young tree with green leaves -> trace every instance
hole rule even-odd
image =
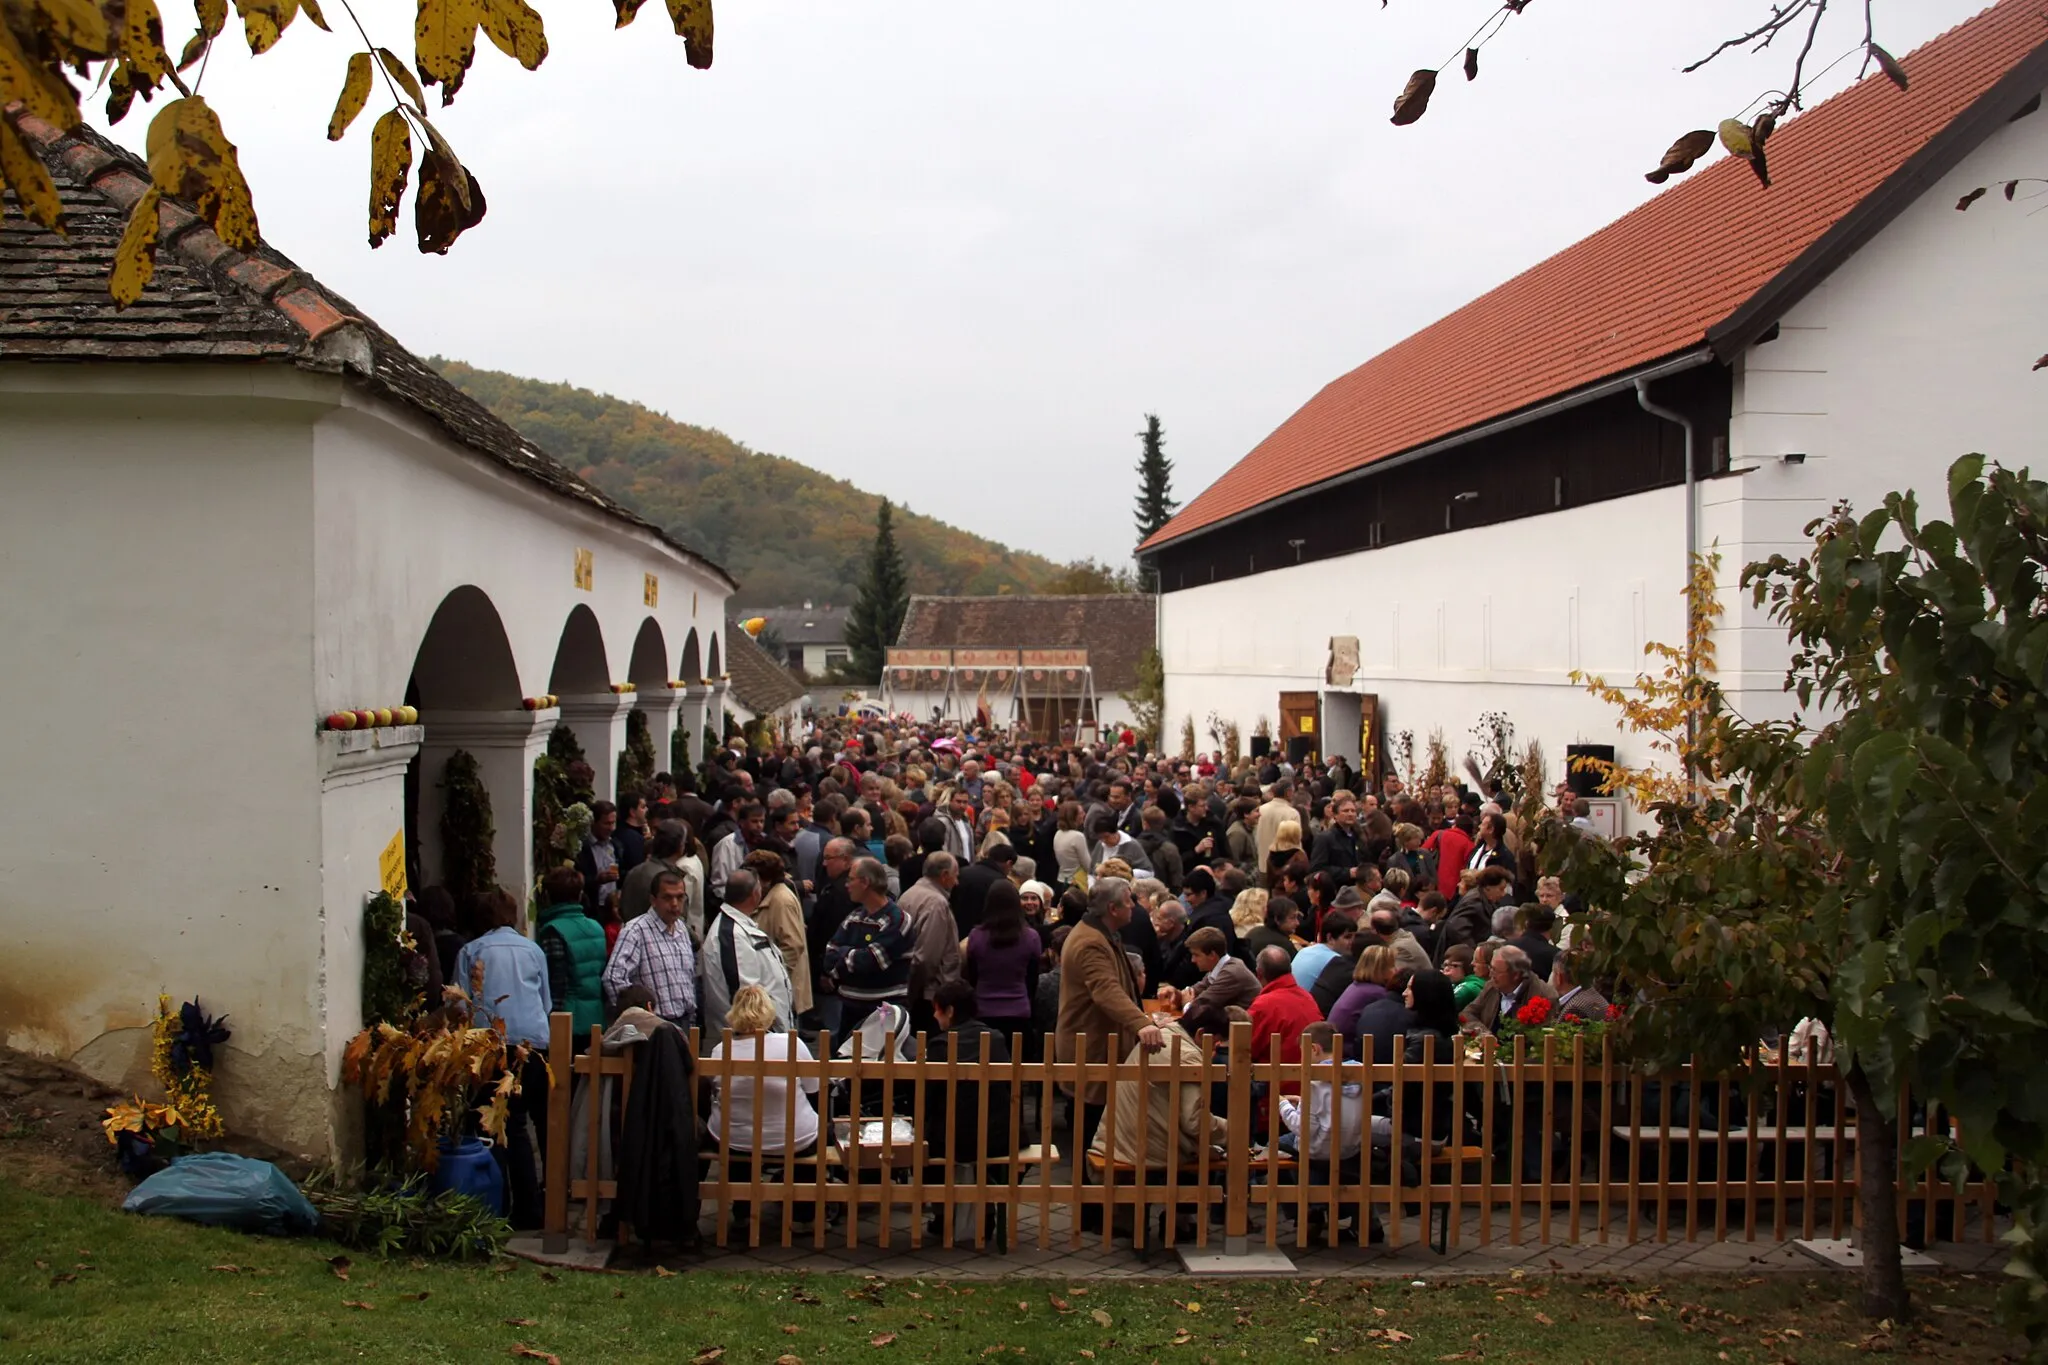
[[[852,672],[863,681],[882,678],[886,650],[894,643],[907,610],[909,598],[907,570],[893,533],[891,504],[885,499],[879,507],[875,540],[849,613],[846,634]]]
[[[1895,493],[1859,520],[1843,508],[1813,524],[1811,553],[1749,565],[1741,581],[1787,630],[1795,650],[1786,686],[1825,722],[1752,724],[1726,711],[1710,681],[1700,687],[1708,717],[1685,755],[1699,780],[1693,797],[1659,801],[1656,830],[1614,848],[1548,822],[1543,856],[1597,912],[1585,929],[1592,973],[1616,979],[1630,1007],[1620,1043],[1632,1060],[1656,1065],[1698,1057],[1709,1067],[1739,1068],[1761,1033],[1809,1015],[1828,1023],[1858,1121],[1858,1191],[1867,1312],[1897,1320],[1911,1307],[1900,1263],[1895,1174],[1904,1133],[1904,1169],[1959,1182],[1972,1167],[1991,1175],[2014,1216],[2007,1316],[2041,1351],[2048,1342],[2048,1095],[2038,1076],[2048,1036],[2048,484],[1969,455],[1949,471],[1950,520],[1923,521],[1915,493]],[[1898,1112],[1902,1085],[1920,1109]]]
[[[1154,534],[1172,518],[1179,506],[1171,491],[1172,461],[1164,455],[1163,427],[1157,414],[1146,414],[1145,429],[1140,433],[1141,455],[1138,464],[1139,490],[1135,506],[1136,524],[1140,543]],[[1140,580],[1142,591],[1157,592],[1157,571],[1148,566],[1141,569]]]

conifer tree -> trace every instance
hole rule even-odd
[[[878,513],[875,540],[850,610],[846,632],[852,670],[860,681],[879,680],[883,674],[886,649],[894,643],[906,613],[909,599],[907,570],[893,533],[892,505],[884,499]]]
[[[1137,528],[1141,542],[1155,533],[1173,517],[1179,505],[1171,493],[1172,461],[1164,455],[1163,427],[1157,414],[1147,414],[1145,430],[1140,433],[1141,455],[1138,465],[1139,491],[1135,507]],[[1140,585],[1143,591],[1157,591],[1157,571],[1148,564],[1141,570]]]

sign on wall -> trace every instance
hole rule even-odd
[[[384,891],[402,901],[407,891],[404,834],[402,828],[392,838],[379,856],[380,882]]]
[[[1360,651],[1358,636],[1333,636],[1329,642],[1329,656],[1326,668],[1326,683],[1334,687],[1348,687],[1353,684],[1360,666]]]
[[[574,586],[579,590],[592,591],[594,579],[594,556],[592,550],[585,548],[577,548],[574,553]]]
[[[1015,666],[1019,651],[1012,649],[961,649],[954,651],[953,660],[955,666],[960,668],[982,670]]]
[[[1084,649],[1040,649],[1020,651],[1022,666],[1028,669],[1076,669],[1088,667],[1088,651]]]
[[[658,606],[659,594],[659,581],[658,576],[652,573],[643,573],[643,597],[644,605],[649,608],[654,608]]]
[[[952,652],[946,649],[892,647],[886,650],[885,664],[890,668],[943,669],[952,667]]]

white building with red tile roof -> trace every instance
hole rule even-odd
[[[1947,465],[1972,450],[2018,465],[2032,461],[2048,421],[2048,377],[2028,368],[2048,343],[2048,228],[1996,193],[1999,182],[2048,169],[2048,27],[2037,4],[2007,0],[1910,54],[1906,91],[1876,73],[1781,127],[1769,143],[1773,187],[1764,189],[1746,164],[1727,157],[1330,383],[1140,548],[1160,573],[1167,730],[1214,715],[1355,758],[1370,704],[1383,734],[1445,732],[1455,764],[1480,713],[1506,710],[1523,738],[1541,737],[1557,778],[1569,743],[1619,744],[1624,762],[1652,759],[1571,676],[1575,670],[1632,681],[1650,641],[1684,641],[1684,578],[1692,549],[1721,555],[1720,680],[1748,716],[1788,716],[1783,635],[1735,587],[1744,564],[1807,544],[1801,528],[1841,500],[1866,509],[1910,487],[1943,511]],[[1958,198],[1987,184],[1994,194],[1960,215]]]

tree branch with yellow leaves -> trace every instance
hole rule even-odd
[[[227,26],[229,0],[194,0],[195,31],[172,62],[156,0],[0,0],[0,110],[17,110],[68,132],[82,125],[79,79],[106,91],[108,120],[118,123],[127,116],[137,95],[150,102],[166,85],[178,93],[152,119],[145,144],[151,187],[132,209],[107,283],[119,307],[132,305],[153,278],[163,196],[186,200],[227,245],[249,252],[261,241],[254,198],[218,114],[180,73],[204,65]],[[524,0],[418,0],[411,66],[372,38],[347,1],[341,0],[364,46],[349,55],[327,136],[340,141],[368,103],[380,68],[393,105],[372,125],[368,238],[373,248],[397,231],[399,205],[412,178],[414,131],[424,141],[413,204],[419,250],[443,254],[485,215],[482,186],[426,114],[425,87],[440,85],[442,107],[452,103],[474,59],[478,32],[529,72],[537,68],[549,52],[542,16]],[[0,179],[29,219],[59,234],[66,232],[62,204],[49,171],[8,116],[0,116]],[[270,51],[301,11],[321,31],[331,31],[318,0],[232,0],[252,56]],[[704,70],[712,63],[712,0],[665,0],[689,66]],[[619,28],[631,23],[643,0],[613,0]]]

